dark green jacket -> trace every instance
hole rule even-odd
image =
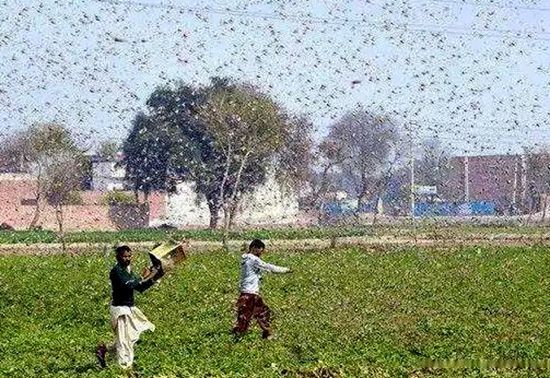
[[[134,296],[133,294],[134,290],[141,292],[146,290],[154,284],[154,280],[143,281],[139,276],[132,272],[128,272],[124,267],[117,263],[110,272],[110,277],[112,289],[112,306],[134,306]]]

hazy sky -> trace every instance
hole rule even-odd
[[[84,144],[94,146],[105,139],[123,140],[133,118],[155,86],[178,80],[198,84],[205,84],[211,76],[228,76],[257,84],[290,110],[309,115],[322,135],[333,120],[359,104],[374,112],[392,115],[399,123],[411,125],[413,142],[435,134],[457,154],[518,152],[522,146],[550,144],[550,1],[433,0],[373,1],[164,1],[154,0],[132,1],[53,1],[0,1],[0,134],[8,134],[34,122],[59,121],[70,127]]]

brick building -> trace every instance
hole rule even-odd
[[[533,172],[529,172],[527,157],[523,155],[490,155],[486,156],[461,156],[451,158],[451,172],[450,177],[445,186],[441,188],[440,195],[448,201],[456,202],[489,201],[494,203],[498,214],[507,214],[516,213],[525,209],[533,194],[529,185],[532,180],[530,176]]]

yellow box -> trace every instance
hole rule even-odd
[[[171,241],[168,241],[156,246],[153,250],[149,252],[149,256],[154,267],[160,268],[161,274],[162,275],[167,271],[171,270],[177,264],[187,257],[185,251],[183,244]]]

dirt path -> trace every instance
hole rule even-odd
[[[451,237],[437,237],[426,235],[420,235],[416,237],[406,236],[378,236],[340,237],[333,239],[289,239],[269,240],[265,241],[269,248],[280,249],[295,249],[302,250],[349,246],[379,247],[398,246],[435,246],[439,247],[489,245],[525,246],[540,245],[550,246],[550,234],[538,235],[498,234],[490,235],[474,235]],[[19,255],[53,255],[62,254],[61,244],[55,243],[22,244],[0,244],[0,256]],[[112,245],[101,243],[72,243],[67,245],[67,251],[72,254],[81,255],[111,250]],[[221,249],[221,243],[217,241],[207,241],[189,240],[188,245],[189,252],[198,252],[208,250]],[[249,241],[245,240],[233,240],[228,243],[231,250],[244,250]],[[150,248],[158,242],[128,242],[127,245],[137,249],[146,249]]]

